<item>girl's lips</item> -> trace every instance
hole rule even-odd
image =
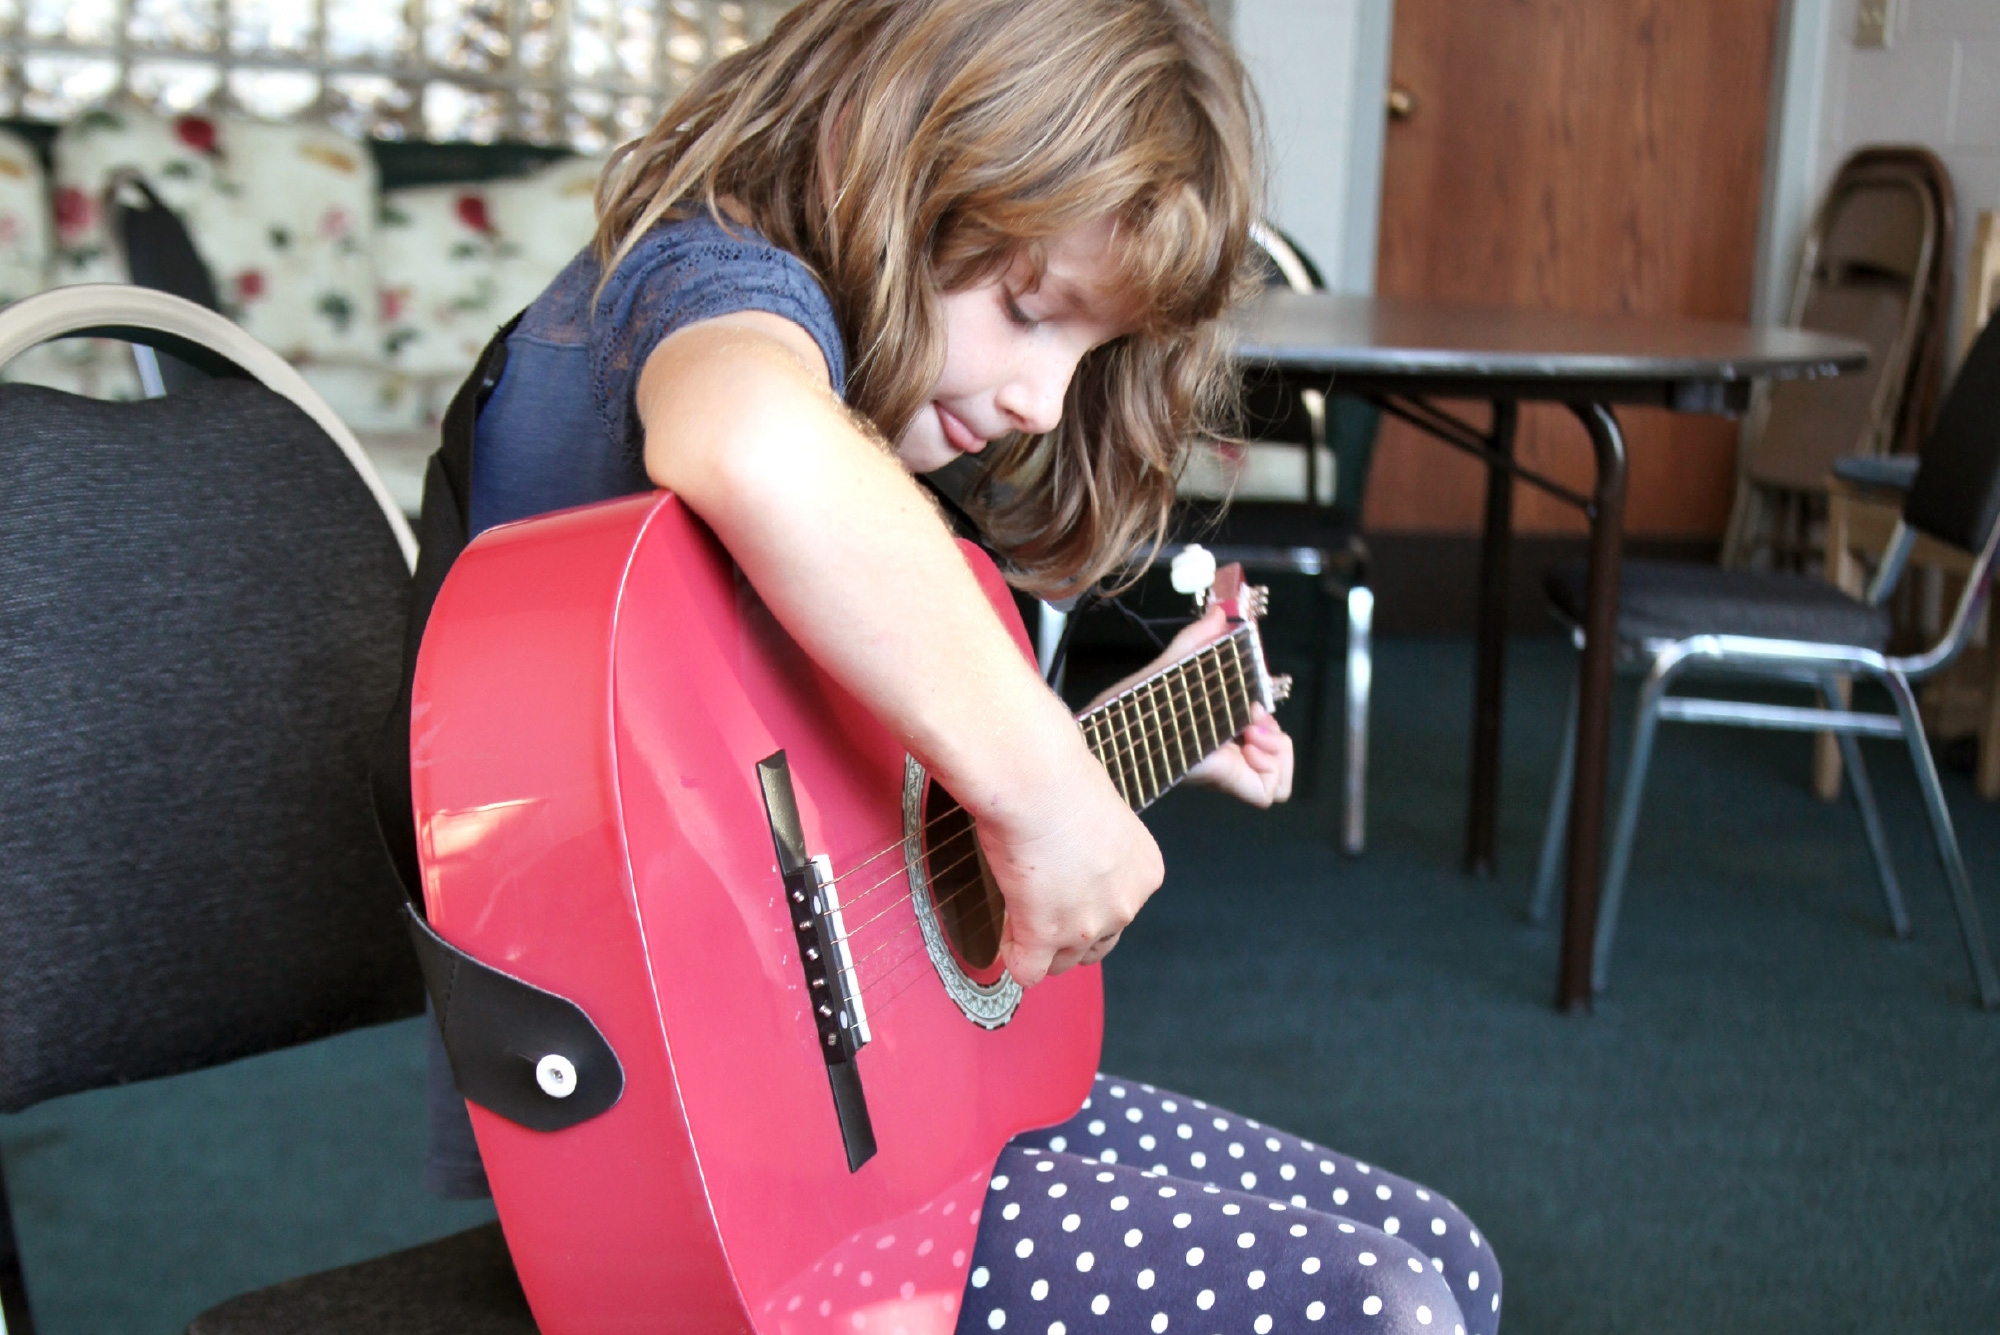
[[[954,448],[964,453],[978,453],[988,442],[974,432],[959,418],[941,405],[933,404],[934,408],[947,442]]]

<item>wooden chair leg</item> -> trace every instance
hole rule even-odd
[[[1821,801],[1832,802],[1840,798],[1844,769],[1838,739],[1834,733],[1820,733],[1815,736],[1814,751],[1813,788],[1815,794]],[[1852,682],[1842,678],[1837,684],[1837,694],[1843,711],[1852,705]]]
[[[1865,593],[1866,572],[1854,554],[1849,532],[1849,510],[1846,498],[1835,491],[1829,498],[1824,536],[1824,575],[1845,593],[1858,597]],[[1820,800],[1830,802],[1838,800],[1842,788],[1843,764],[1837,737],[1830,733],[1820,733],[1814,738],[1813,791]],[[1850,681],[1842,679],[1837,687],[1842,709],[1851,706],[1852,690]]]

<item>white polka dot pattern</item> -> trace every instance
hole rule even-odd
[[[1178,1094],[1099,1076],[1085,1109],[1065,1124],[1020,1136],[1004,1151],[990,1185],[958,1328],[1089,1335],[1222,1329],[1413,1335],[1431,1330],[1493,1335],[1498,1323],[1499,1270],[1474,1229],[1449,1202],[1417,1184]],[[1282,1198],[1254,1194],[1259,1183],[1283,1183]],[[1410,1217],[1407,1242],[1394,1209]],[[1226,1169],[1213,1182],[1206,1177],[1211,1163]]]

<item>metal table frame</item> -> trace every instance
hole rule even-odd
[[[1598,317],[1436,305],[1330,294],[1267,293],[1246,309],[1236,325],[1236,355],[1296,375],[1315,375],[1485,463],[1488,470],[1482,537],[1465,866],[1477,874],[1491,873],[1495,862],[1513,482],[1525,482],[1582,510],[1589,524],[1587,577],[1557,1005],[1564,1010],[1588,1011],[1602,861],[1610,712],[1627,479],[1627,451],[1615,406],[1654,406],[1678,412],[1735,415],[1746,411],[1759,380],[1837,375],[1866,365],[1866,348],[1857,342],[1796,331],[1624,316]],[[1560,402],[1579,420],[1592,446],[1597,476],[1587,496],[1521,464],[1514,458],[1514,435],[1520,402]],[[1437,400],[1484,400],[1492,406],[1491,425],[1483,430],[1439,406]]]

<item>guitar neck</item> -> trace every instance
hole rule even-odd
[[[1271,692],[1254,623],[1245,623],[1222,639],[1143,680],[1077,718],[1088,744],[1109,772],[1120,793],[1136,812],[1144,809],[1182,779],[1201,760],[1240,733],[1249,722],[1253,703],[1271,707]]]

